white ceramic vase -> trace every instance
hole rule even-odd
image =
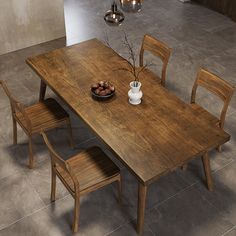
[[[142,91],[140,90],[141,86],[141,83],[136,81],[132,81],[130,84],[130,88],[131,88],[128,93],[129,101],[129,103],[133,105],[137,105],[141,103],[141,99],[143,95]]]

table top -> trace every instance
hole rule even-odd
[[[65,101],[76,114],[82,118],[111,149],[128,169],[144,184],[148,184],[170,171],[171,171],[197,156],[229,140],[230,136],[222,130],[210,125],[204,120],[197,117],[194,110],[169,91],[157,83],[157,82],[150,72],[146,70],[140,75],[142,86],[143,95],[142,104],[135,106],[128,103],[128,96],[129,84],[133,79],[127,71],[121,71],[116,69],[127,66],[127,62],[110,48],[106,46],[97,39],[93,39],[72,46],[59,49],[31,58],[27,59],[27,63],[33,68],[44,82],[59,96]],[[105,102],[92,100],[90,86],[101,80],[108,80],[116,87],[116,96],[109,101]]]

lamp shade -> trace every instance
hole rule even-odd
[[[111,6],[111,9],[106,12],[104,18],[105,22],[110,26],[117,26],[121,25],[124,20],[124,14],[120,11],[118,9],[116,2],[114,1]]]
[[[135,12],[133,13],[141,11],[142,4],[142,0],[120,0],[120,4],[123,11],[128,12]]]

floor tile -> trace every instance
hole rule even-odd
[[[195,186],[182,192],[175,197],[170,199],[166,202],[160,205],[147,216],[146,222],[152,231],[158,235],[168,236],[169,235],[177,236],[178,235],[200,236],[205,235],[213,236],[222,235],[224,232],[232,227],[232,224],[224,219],[219,213],[217,209],[206,201],[196,189],[195,191]]]
[[[232,25],[232,26],[219,30],[215,31],[214,34],[215,34],[219,37],[220,37],[225,40],[229,42],[233,42],[236,41],[235,25]]]
[[[117,200],[117,193],[110,185],[101,189],[83,196],[80,204],[81,208],[80,213],[80,230],[78,235],[93,235],[100,236],[107,234],[112,231],[116,229],[127,222],[132,219],[125,212],[123,207],[120,206]],[[73,217],[73,206],[74,202],[73,197],[69,196],[61,200],[57,201],[52,205],[48,207],[47,212],[52,215],[53,219],[57,221],[63,221],[66,226],[69,232],[71,228]],[[60,225],[57,226],[60,228]]]
[[[43,210],[40,211],[34,214],[24,218],[14,224],[13,224],[7,228],[2,230],[0,230],[0,235],[3,236],[33,236],[31,235],[38,236],[46,235],[51,236],[63,236],[70,235],[69,231],[65,228],[67,227],[65,225],[63,229],[63,221],[59,221],[58,219],[57,223],[53,217],[49,214]]]
[[[182,190],[188,186],[188,183],[187,183],[175,172],[166,175],[155,182],[148,187],[147,201],[146,206],[147,204],[147,208],[152,208],[156,205],[161,203]],[[130,208],[131,206],[130,211],[132,215],[136,218],[137,201],[138,187],[138,182],[135,178],[128,170],[124,169],[123,169],[121,173],[122,173],[122,183],[124,199],[124,204],[127,204],[127,210],[129,206]]]
[[[223,169],[218,172],[214,175],[214,183],[215,187],[213,192],[208,191],[200,185],[198,183],[196,186],[200,194],[206,198],[211,204],[215,206],[224,217],[230,222],[235,225],[236,223],[236,181],[235,183],[236,174],[235,170],[236,166],[236,162],[232,162],[234,163],[230,164]]]
[[[177,172],[189,185],[191,185],[197,182],[199,182],[202,186],[206,186],[205,174],[203,165],[201,157],[199,157],[187,163],[187,169],[185,170],[178,169]],[[223,145],[222,149],[223,151],[219,153],[219,152],[214,149],[212,150],[208,153],[210,161],[211,170],[213,175],[220,170],[234,161],[234,159],[226,151],[229,148],[224,145]]]
[[[235,144],[236,142],[236,122],[235,124],[236,120],[236,112],[234,113],[233,113],[228,116],[227,117],[224,129],[225,129],[225,131],[229,133],[231,135],[231,139],[229,143],[231,144],[230,147],[231,151],[232,149],[232,154],[233,154],[236,148]]]
[[[1,201],[0,208],[0,229],[4,228],[23,217],[34,212],[35,211],[45,206],[33,187],[25,175],[21,173],[18,173],[7,177],[0,180],[0,203]]]
[[[25,172],[30,182],[33,187],[45,204],[46,205],[50,204],[51,203],[50,199],[51,191],[51,168],[50,157],[47,158],[49,159],[45,161],[38,164],[36,168],[31,170],[29,169],[25,170]],[[68,195],[69,193],[68,191],[57,177],[56,194],[56,199],[59,199],[64,197]]]
[[[139,235],[137,234],[135,222],[134,222],[127,224],[121,227],[115,231],[110,234],[106,235],[109,236],[120,236],[122,235],[126,236],[124,235],[131,236],[135,236]],[[145,225],[144,230],[143,236],[154,236],[153,232],[146,226]]]
[[[233,229],[229,232],[223,235],[226,236],[236,236],[236,227],[233,228],[235,229]]]
[[[18,160],[23,154],[21,149],[17,146],[4,146],[0,145],[0,180],[3,178],[22,171],[22,169],[18,164]]]

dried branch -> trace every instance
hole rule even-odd
[[[126,33],[124,31],[124,40],[123,42],[126,47],[127,47],[130,57],[130,59],[131,59],[133,63],[132,64],[133,71],[135,79],[137,78],[136,71],[136,61],[135,54],[133,50],[133,46],[129,41]]]
[[[123,57],[121,58],[123,59],[127,62],[131,69],[132,73],[134,73],[134,69],[133,65],[130,61]]]
[[[146,65],[142,67],[141,68],[137,74],[137,77],[139,77],[139,74],[144,70],[146,70],[144,69],[148,66]]]
[[[124,31],[124,37],[123,44],[128,50],[128,59],[127,59],[123,57],[121,58],[128,64],[129,68],[124,67],[116,69],[113,71],[117,71],[121,70],[126,71],[130,73],[134,76],[134,81],[138,82],[139,78],[140,73],[144,71],[147,67],[152,66],[152,63],[148,63],[143,66],[144,67],[138,68],[136,66],[136,56],[133,48],[134,48],[132,43],[129,42],[127,34]],[[111,46],[109,42],[109,40],[107,35],[105,32],[105,44],[114,51],[115,51]]]
[[[119,68],[112,71],[126,71],[132,74],[132,76],[134,76],[133,72],[130,70],[126,68]]]
[[[104,43],[105,44],[115,52],[115,51],[111,46],[109,40],[109,36],[108,38],[107,32],[105,32],[105,36]],[[132,63],[128,60],[126,58],[122,57],[128,64],[129,65],[131,70],[132,70],[131,73],[133,73],[134,69]]]
[[[148,67],[153,66],[153,64],[152,63],[148,63],[146,64],[143,66],[142,66],[137,75],[138,78],[140,76],[138,75]]]

